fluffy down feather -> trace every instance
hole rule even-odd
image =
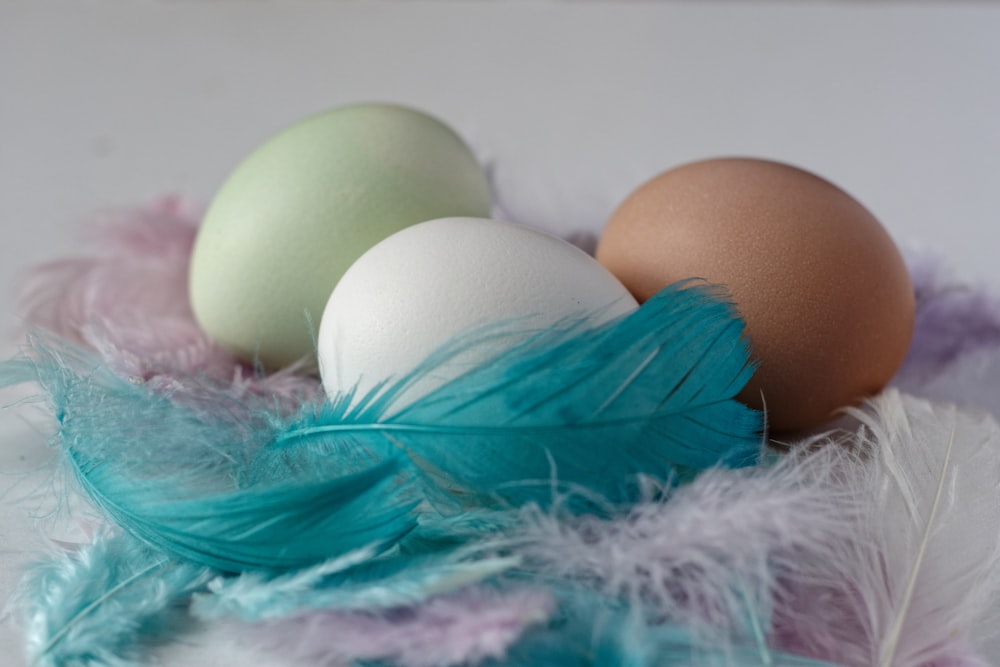
[[[625,601],[642,601],[657,616],[680,624],[697,638],[723,640],[767,634],[772,598],[788,577],[794,578],[803,559],[830,559],[839,543],[851,537],[864,510],[857,497],[841,486],[838,474],[850,454],[841,448],[827,447],[811,451],[806,447],[790,452],[773,464],[737,470],[709,469],[690,484],[673,490],[651,484],[644,500],[610,518],[576,517],[556,511],[544,512],[535,507],[525,510],[522,523],[508,534],[485,545],[520,556],[532,572],[551,580],[579,583]]]

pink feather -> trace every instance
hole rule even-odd
[[[39,265],[27,274],[19,308],[28,326],[43,328],[63,338],[97,351],[111,369],[119,375],[138,378],[168,392],[184,388],[191,378],[202,378],[231,383],[236,391],[269,394],[296,402],[310,398],[319,390],[318,380],[290,368],[266,376],[236,359],[206,336],[193,317],[188,296],[188,272],[190,255],[198,228],[200,213],[193,205],[177,197],[167,197],[147,206],[110,213],[90,226],[85,239],[92,248],[88,253]]]
[[[115,212],[95,221],[87,230],[84,242],[93,248],[89,254],[54,261],[38,266],[29,272],[19,308],[29,323],[43,327],[67,339],[86,344],[90,342],[87,329],[96,322],[118,325],[154,314],[159,319],[191,322],[192,318],[187,301],[187,261],[197,230],[197,218],[178,198],[167,198],[145,207]],[[178,339],[176,330],[167,340]]]

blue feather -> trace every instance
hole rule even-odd
[[[252,396],[233,397],[225,388],[205,384],[197,394],[171,398],[152,392],[141,383],[118,378],[86,353],[42,338],[35,338],[31,364],[20,360],[0,366],[0,384],[34,378],[46,389],[59,424],[58,442],[68,467],[86,493],[108,516],[134,536],[178,558],[226,571],[257,569],[281,570],[307,566],[374,543],[392,545],[416,526],[416,502],[396,480],[410,463],[396,451],[379,451],[377,442],[363,452],[343,452],[337,457],[316,457],[305,470],[273,468],[265,477],[254,467],[255,456],[281,426],[280,413]]]
[[[476,508],[497,509],[526,502],[546,503],[554,497],[552,479],[616,503],[633,497],[638,474],[685,479],[715,464],[748,465],[758,459],[762,416],[733,400],[752,373],[741,321],[715,288],[683,282],[667,288],[630,315],[596,327],[589,317],[574,318],[537,333],[406,406],[399,399],[416,381],[490,335],[503,335],[502,324],[467,335],[442,348],[408,375],[360,397],[343,394],[290,420],[268,401],[207,382],[172,396],[156,393],[141,382],[116,377],[93,358],[66,345],[36,338],[32,357],[0,365],[0,384],[35,379],[46,389],[60,426],[58,441],[69,466],[90,498],[128,532],[174,556],[224,571],[283,570],[306,567],[373,544],[390,548],[416,528],[422,514],[440,544],[441,517]]]
[[[306,454],[315,443],[346,438],[402,448],[438,485],[462,496],[468,503],[485,503],[494,495],[517,504],[529,501],[545,503],[552,498],[551,480],[586,489],[615,503],[633,498],[635,476],[641,473],[664,479],[675,476],[685,479],[718,463],[739,466],[756,463],[761,446],[762,415],[733,400],[753,373],[741,321],[717,288],[685,281],[666,288],[632,314],[594,328],[588,319],[571,319],[536,334],[480,364],[409,405],[394,405],[418,379],[477,343],[475,335],[455,340],[392,386],[378,388],[352,407],[349,400],[336,401],[318,413],[307,414],[274,445]],[[487,327],[478,336],[503,335],[496,327]]]
[[[135,664],[150,644],[171,639],[186,611],[184,607],[193,591],[203,587],[215,573],[206,568],[174,560],[127,535],[102,536],[79,551],[61,554],[28,570],[19,594],[25,615],[28,654],[33,664],[57,667],[92,664],[113,667]]]

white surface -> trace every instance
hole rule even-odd
[[[1000,6],[990,4],[740,3],[350,3],[306,1],[127,2],[123,0],[0,0],[0,261],[2,330],[14,326],[10,284],[19,267],[67,252],[81,220],[100,208],[136,203],[169,191],[206,199],[245,153],[273,132],[311,113],[344,102],[379,99],[421,106],[451,123],[493,164],[500,193],[512,216],[559,232],[598,227],[617,201],[640,182],[667,167],[692,159],[729,153],[789,160],[831,179],[863,201],[904,245],[915,241],[946,255],[966,277],[1000,283],[995,256],[1000,170]],[[19,566],[40,545],[16,490],[0,499],[0,593],[9,591]],[[0,470],[30,469],[43,453],[11,414],[0,420]],[[166,658],[170,665],[237,664],[217,640],[202,637]],[[20,667],[18,639],[6,624],[0,628],[0,652],[6,665]]]

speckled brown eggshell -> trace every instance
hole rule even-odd
[[[905,358],[914,327],[915,301],[910,277],[898,249],[880,223],[855,199],[824,179],[792,166],[763,160],[730,158],[691,163],[660,174],[631,194],[615,212],[597,244],[596,258],[621,280],[640,303],[670,283],[695,276],[727,287],[743,319],[759,368],[739,398],[754,407],[766,406],[769,427],[774,431],[798,430],[822,424],[837,410],[878,392],[888,383]]]

